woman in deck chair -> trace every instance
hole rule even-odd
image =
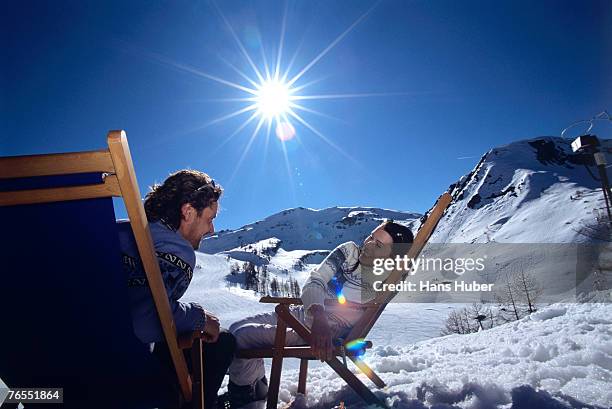
[[[302,290],[301,300],[304,306],[292,307],[292,314],[310,328],[313,336],[312,348],[316,357],[322,360],[327,360],[333,357],[333,339],[345,337],[361,315],[361,308],[351,308],[350,304],[366,302],[372,288],[362,282],[362,268],[372,268],[375,259],[390,257],[397,248],[394,244],[413,243],[413,234],[408,227],[390,221],[380,224],[365,240],[361,247],[351,241],[342,244],[332,251],[320,265],[312,271]],[[263,359],[241,359],[235,358],[229,368],[230,379],[227,392],[222,400],[229,403],[228,407],[235,408],[243,406],[253,401],[265,399],[267,394],[267,383]],[[261,314],[236,322],[230,326],[230,331],[235,335],[238,349],[273,347],[275,337],[277,317],[275,312]],[[306,343],[293,331],[288,331],[286,337],[286,346],[304,345]],[[325,306],[325,299],[338,299],[340,294],[348,302],[337,306]]]
[[[214,408],[217,393],[235,351],[235,339],[228,331],[220,331],[219,319],[196,303],[185,303],[177,301],[182,297],[191,281],[196,259],[194,249],[198,248],[203,236],[214,232],[213,221],[218,211],[218,202],[223,190],[207,174],[193,170],[181,170],[169,176],[162,184],[153,186],[151,191],[146,196],[144,206],[159,263],[178,334],[203,330],[207,344],[204,349],[204,392],[206,408]],[[144,343],[155,343],[153,352],[170,367],[171,361],[157,313],[143,267],[140,261],[130,224],[118,222],[120,241],[125,269],[127,274],[133,324],[136,336]],[[185,357],[191,371],[191,354],[186,349]]]

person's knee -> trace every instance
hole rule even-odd
[[[225,353],[233,355],[236,349],[237,345],[235,336],[231,333],[224,329],[219,333],[218,343],[222,348]]]
[[[228,330],[230,333],[234,334],[237,329],[242,325],[242,321],[238,321],[231,324]]]
[[[234,337],[238,349],[242,349],[249,348],[252,343],[252,339],[256,332],[254,326],[241,326],[231,333]]]

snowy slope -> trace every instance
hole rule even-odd
[[[222,326],[227,328],[232,323],[245,317],[263,312],[271,312],[275,307],[271,304],[262,304],[258,302],[260,297],[255,295],[253,291],[243,290],[231,286],[225,281],[225,277],[230,274],[230,265],[224,255],[211,255],[197,252],[197,264],[192,281],[186,293],[181,300],[198,302],[208,310],[214,312],[220,319]],[[382,345],[389,343],[415,342],[438,336],[450,308],[455,307],[443,304],[390,304],[373,329],[368,338],[377,344]],[[301,285],[306,280],[307,274],[296,273],[296,277]],[[397,327],[398,331],[387,331],[391,327]]]
[[[459,179],[451,188],[456,194],[456,198],[432,238],[433,243],[483,243],[491,241],[509,243],[564,243],[591,242],[592,238],[578,233],[583,227],[594,224],[593,210],[604,206],[600,183],[593,175],[597,176],[597,169],[593,166],[585,166],[588,156],[572,153],[571,140],[555,137],[539,137],[492,149],[483,156],[472,172]],[[602,149],[607,155],[608,163],[612,162],[612,140],[602,140]]]
[[[375,348],[366,354],[366,362],[389,384],[388,388],[377,393],[396,408],[427,408],[440,403],[467,408],[507,408],[523,399],[541,399],[543,403],[533,406],[515,406],[526,408],[546,407],[566,408],[583,406],[563,405],[559,402],[578,402],[605,407],[612,405],[612,310],[611,304],[555,304],[519,321],[474,334],[437,337],[450,308],[457,307],[441,304],[390,304],[368,338],[374,342]],[[256,313],[272,311],[273,305],[259,304],[251,292],[227,287],[222,279],[229,271],[225,256],[197,253],[198,267],[194,273],[194,279],[183,300],[200,302],[220,317],[222,325],[226,327],[236,320]],[[329,408],[343,401],[351,408],[364,408],[358,397],[325,365],[313,363],[310,367],[307,398],[299,396],[292,407]],[[297,360],[288,360],[284,366],[280,397],[282,402],[288,402],[296,397],[298,375]],[[602,296],[610,301],[609,292]]]
[[[517,322],[469,335],[452,335],[415,343],[389,343],[375,348],[366,354],[365,361],[389,384],[386,389],[377,393],[379,397],[384,398],[390,406],[403,409],[436,407],[441,408],[558,408],[607,407],[612,405],[612,312],[610,304],[555,304]],[[321,367],[310,372],[308,395],[297,399],[291,407],[329,408],[343,401],[351,408],[366,407],[347,386],[328,368]],[[283,372],[280,398],[287,400],[297,392],[298,371]]]
[[[230,272],[230,264],[223,255],[209,255],[196,252],[196,265],[192,281],[186,293],[180,300],[198,302],[208,310],[215,313],[226,327],[231,323],[248,315],[263,312],[272,311],[274,307],[258,303],[259,298],[251,291],[242,290],[229,286],[225,278]]]

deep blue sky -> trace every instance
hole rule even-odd
[[[256,125],[252,123],[228,142],[223,142],[249,116],[245,114],[198,130],[205,123],[245,106],[241,103],[217,99],[245,97],[242,92],[172,66],[169,62],[186,65],[211,75],[246,85],[246,81],[222,61],[227,60],[254,79],[253,73],[212,2],[165,1],[149,2],[57,1],[3,2],[1,22],[0,155],[13,155],[97,149],[103,147],[108,129],[126,129],[142,192],[174,170],[189,167],[208,172],[227,188],[216,228],[235,228],[289,207],[372,206],[424,212],[447,186],[472,168],[480,156],[493,146],[541,135],[558,135],[567,124],[612,109],[612,4],[608,1],[468,1],[383,1],[299,80],[296,85],[320,79],[301,94],[404,93],[380,97],[304,101],[304,105],[337,119],[302,113],[307,121],[355,160],[348,159],[306,128],[294,122],[298,137],[286,143],[291,175],[287,171],[281,142],[273,136],[266,145],[265,130],[256,138],[240,167],[236,168]],[[297,55],[290,73],[295,74],[376,3],[369,1],[322,1],[282,2],[264,1],[218,1],[220,8],[258,67],[263,67],[261,45],[269,61],[273,61],[278,46],[284,10],[288,11],[282,67],[286,68],[292,55]]]

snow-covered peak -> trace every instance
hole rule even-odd
[[[483,156],[471,172],[463,176],[450,187],[455,199],[431,240],[435,242],[474,243],[498,242],[515,243],[566,243],[595,241],[593,235],[583,233],[597,224],[596,213],[604,207],[603,196],[597,168],[592,165],[592,155],[572,152],[570,139],[555,137],[539,137],[510,144],[492,149]],[[610,161],[612,157],[612,140],[602,140],[602,150]]]
[[[592,163],[592,155],[572,152],[570,139],[555,137],[537,137],[494,148],[484,154],[471,172],[461,177],[448,188],[453,193],[454,201],[431,238],[431,242],[444,243],[590,243],[600,240],[597,215],[603,213],[604,203],[597,169]],[[220,231],[214,236],[203,240],[200,251],[211,254],[233,250],[273,238],[279,241],[276,245],[287,251],[300,250],[330,250],[339,244],[350,240],[360,243],[377,224],[386,219],[393,219],[416,229],[420,217],[418,213],[366,207],[334,207],[319,210],[300,207],[285,210],[235,230]],[[601,140],[601,148],[608,160],[612,162],[612,140]]]
[[[285,210],[235,230],[227,230],[221,231],[209,238],[204,239],[200,247],[200,251],[211,254],[223,252],[243,250],[250,245],[249,249],[270,245],[269,239],[274,238],[275,247],[282,247],[285,251],[302,250],[331,250],[343,242],[352,241],[359,243],[379,224],[386,219],[392,219],[403,224],[413,227],[418,221],[421,215],[417,213],[365,207],[334,207],[319,210],[299,207]]]

